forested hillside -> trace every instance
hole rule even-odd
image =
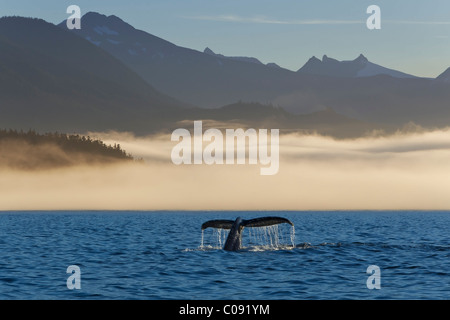
[[[5,167],[19,169],[34,169],[55,168],[68,166],[92,164],[105,164],[123,161],[130,161],[134,158],[121,149],[120,145],[109,146],[99,140],[84,136],[78,135],[70,135],[62,133],[50,133],[40,134],[31,130],[26,132],[13,130],[0,130],[0,167]]]

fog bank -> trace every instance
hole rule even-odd
[[[260,176],[260,165],[173,165],[169,154],[176,143],[170,141],[170,135],[139,137],[124,133],[97,133],[90,136],[101,139],[107,144],[120,143],[121,147],[134,156],[145,160],[144,164],[135,163],[103,166],[88,166],[30,172],[3,169],[0,173],[0,210],[211,210],[432,210],[450,209],[450,129],[375,137],[369,137],[352,140],[337,140],[322,136],[280,135],[280,161],[278,174],[271,176]]]

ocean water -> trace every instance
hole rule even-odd
[[[0,212],[0,299],[242,299],[283,300],[322,299],[450,299],[450,212],[100,212]],[[251,230],[243,235],[243,249],[237,252],[228,252],[221,249],[226,234],[207,229],[202,236],[201,223],[211,219],[234,219],[238,216],[248,219],[271,215],[289,218],[295,225],[295,240],[290,225],[259,231]],[[68,289],[67,279],[72,276],[66,269],[73,265],[79,266],[79,289]],[[373,265],[378,266],[377,278],[366,270]],[[369,289],[368,282],[379,287]]]

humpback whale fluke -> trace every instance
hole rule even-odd
[[[285,223],[289,224],[294,227],[294,225],[291,221],[285,218],[279,217],[265,217],[245,220],[240,217],[238,217],[235,221],[231,220],[211,220],[206,222],[202,224],[202,230],[209,228],[229,229],[230,231],[224,246],[224,250],[231,251],[236,251],[240,249],[241,245],[242,230],[246,227],[262,227]]]

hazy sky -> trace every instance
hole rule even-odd
[[[450,0],[444,0],[313,0],[146,0],[72,0],[68,1],[62,0],[0,0],[0,16],[13,15],[39,17],[56,24],[67,18],[66,9],[68,5],[75,4],[81,7],[82,14],[93,10],[108,15],[115,14],[135,27],[161,37],[178,45],[199,50],[209,47],[216,52],[227,55],[254,56],[265,62],[274,62],[288,69],[297,70],[313,55],[321,58],[325,54],[340,60],[352,60],[362,53],[373,62],[420,76],[436,77],[450,66]],[[366,12],[368,6],[375,4],[381,8],[382,30],[367,30],[366,21],[369,16]]]

